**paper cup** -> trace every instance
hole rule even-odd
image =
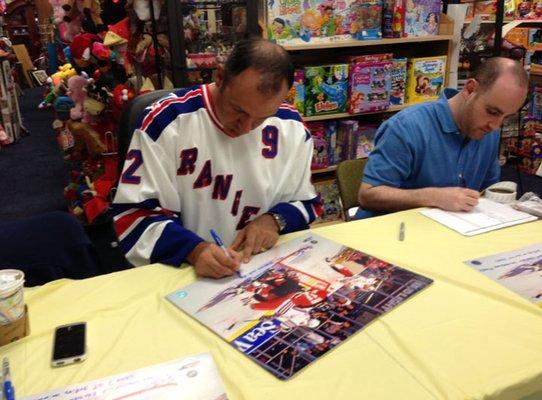
[[[505,204],[515,202],[517,195],[517,185],[515,182],[507,181],[503,181],[490,186],[491,187],[486,188],[484,195],[485,198],[501,203]]]
[[[0,270],[0,325],[7,325],[17,320],[23,316],[24,312],[23,286],[24,282],[24,274],[22,271],[13,269]]]

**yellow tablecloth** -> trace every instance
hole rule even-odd
[[[12,375],[18,396],[30,394],[123,372],[209,350],[216,362],[230,399],[509,399],[542,399],[542,310],[465,265],[463,261],[525,246],[542,241],[542,220],[468,238],[461,236],[412,210],[377,218],[319,228],[317,233],[433,278],[434,284],[371,324],[287,382],[280,381],[164,299],[165,295],[195,280],[192,269],[153,265],[81,281],[62,280],[24,291],[30,314],[31,336],[0,349],[0,356],[9,355],[12,365]],[[88,325],[88,359],[82,364],[53,369],[49,366],[54,326],[77,321],[86,321]],[[406,241],[398,241],[398,227],[402,220],[406,225]]]

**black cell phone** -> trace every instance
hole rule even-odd
[[[56,327],[54,336],[53,351],[51,362],[51,367],[57,367],[75,363],[85,360],[87,355],[86,346],[86,322],[79,322]]]

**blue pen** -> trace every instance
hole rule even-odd
[[[3,362],[3,367],[4,389],[4,395],[6,400],[15,400],[15,396],[14,389],[11,379],[9,361],[7,357],[4,357]]]
[[[223,251],[225,255],[229,258],[231,258],[230,254],[229,253],[222,240],[218,234],[214,229],[210,229],[210,233],[212,237],[215,242]],[[234,272],[240,277],[242,277],[241,273],[238,270]]]

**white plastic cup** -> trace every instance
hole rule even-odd
[[[7,325],[16,321],[23,316],[24,312],[23,286],[24,284],[24,272],[13,269],[0,270],[0,325]]]

